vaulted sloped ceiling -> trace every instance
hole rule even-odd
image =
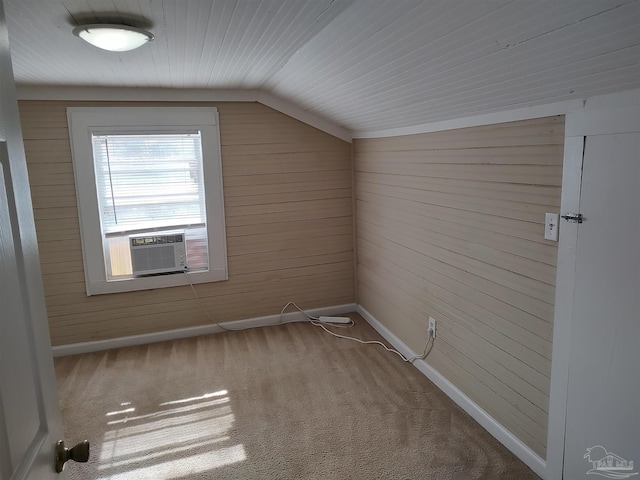
[[[306,0],[130,0],[4,0],[16,81],[25,86],[157,87],[179,89],[251,89],[270,93],[355,132],[363,132],[411,126],[504,110],[592,96],[640,87],[640,2],[636,0],[464,0]],[[137,50],[118,54],[95,49],[72,35],[71,29],[80,23],[126,23],[152,30],[157,40]]]

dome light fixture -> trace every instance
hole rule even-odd
[[[91,24],[76,27],[72,30],[74,35],[79,37],[92,45],[105,50],[119,52],[133,50],[153,40],[154,36],[151,32],[131,26],[116,24]]]

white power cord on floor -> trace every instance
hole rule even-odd
[[[211,323],[219,327],[223,330],[231,332],[244,330],[247,328],[241,328],[235,329],[226,327],[214,320],[209,311],[204,306],[197,292],[186,271],[183,271],[184,274],[196,300],[198,305],[205,314]],[[294,302],[288,302],[280,313],[279,322],[272,325],[271,326],[279,325],[283,323],[283,315],[285,311],[289,306],[293,305],[300,311],[310,320],[320,321],[320,317],[314,317],[301,310]],[[355,324],[352,320],[351,322],[344,324],[337,324],[330,322],[325,323],[338,327],[349,327]]]
[[[319,322],[319,317],[314,317],[303,310],[294,302],[290,302],[282,309],[280,317],[282,322],[282,315],[287,308],[292,305],[307,317],[312,325],[322,328],[326,332],[338,338],[354,341],[361,344],[370,345],[378,345],[382,347],[386,350],[399,356],[403,361],[411,363],[416,360],[425,358],[429,352],[429,345],[433,339],[433,335],[431,331],[429,331],[429,335],[422,354],[409,357],[405,357],[401,352],[389,347],[380,341],[374,340],[365,341],[354,337],[338,334],[331,331],[326,328],[324,323]],[[354,325],[353,321],[349,324],[337,324],[325,323],[335,327],[350,327]]]
[[[283,315],[286,310],[289,306],[293,306],[299,311],[304,314],[311,323],[316,322],[320,324],[325,324],[340,328],[347,328],[354,325],[353,319],[348,322],[335,322],[335,323],[330,320],[323,320],[323,317],[317,317],[313,316],[302,310],[295,302],[291,301],[285,305],[281,311],[280,316],[279,324],[283,324]],[[335,317],[324,317],[329,319]]]
[[[321,328],[327,333],[338,338],[354,341],[361,344],[368,345],[377,345],[382,347],[386,350],[399,356],[403,361],[411,363],[416,360],[425,358],[429,352],[429,345],[433,339],[433,332],[429,329],[429,335],[422,354],[409,357],[405,357],[401,352],[389,347],[380,341],[374,340],[365,341],[354,337],[338,334],[327,329],[325,325],[331,326],[335,328],[348,328],[356,325],[352,319],[349,323],[333,323],[329,321],[321,322],[320,317],[316,317],[307,313],[294,302],[290,301],[281,310],[278,323],[271,326],[274,326],[283,324],[283,317],[284,313],[288,307],[293,306],[300,312],[306,316],[308,321],[313,325]],[[212,323],[226,331],[239,331],[245,329],[231,329],[223,326],[212,318],[207,309],[205,309],[195,289],[186,272],[184,272],[186,278],[192,290],[198,304]]]

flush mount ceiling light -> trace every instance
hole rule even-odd
[[[73,29],[73,34],[81,38],[92,45],[105,50],[120,52],[132,50],[137,48],[154,39],[154,35],[146,30],[119,24],[92,24],[79,26]]]

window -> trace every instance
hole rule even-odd
[[[216,108],[182,108],[166,107],[150,108],[108,107],[104,108],[69,108],[68,112],[79,213],[85,274],[88,295],[174,286],[187,283],[183,275],[170,275],[137,277],[133,275],[130,242],[131,236],[146,236],[165,239],[167,234],[184,233],[189,279],[193,284],[227,279],[226,240],[224,225],[222,181],[217,113]]]
[[[132,275],[129,241],[129,235],[180,229],[185,233],[187,248],[186,262],[191,272],[207,268],[205,197],[202,163],[201,133],[196,131],[181,133],[138,134],[92,134],[92,141],[99,210],[102,217],[107,279],[111,280]]]

